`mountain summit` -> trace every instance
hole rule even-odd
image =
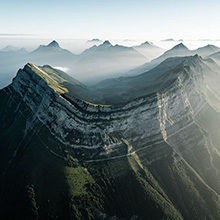
[[[180,44],[175,45],[171,50],[190,50],[182,43],[178,43]]]
[[[53,41],[46,45],[40,45],[37,49],[32,52],[33,54],[36,53],[34,54],[39,53],[47,53],[51,52],[55,53],[53,52],[66,53],[71,53],[71,52],[65,49],[61,48],[57,41],[53,40]]]
[[[147,41],[144,42],[137,46],[133,46],[135,47],[148,46],[155,46],[156,48],[156,46],[153,42]]]
[[[49,47],[60,48],[60,47],[57,41],[53,40],[52,42],[47,45],[47,47]]]
[[[203,46],[205,47],[201,47],[195,50],[196,53],[200,54],[200,55],[205,57],[208,56],[209,56],[215,53],[220,52],[220,48],[215,46],[216,45],[207,44],[209,45]]]
[[[57,41],[53,40],[53,41],[46,45],[41,45],[36,49],[30,53],[28,58],[29,62],[34,62],[39,64],[40,65],[44,65],[46,64],[54,66],[60,66],[61,62],[63,64],[61,65],[66,65],[70,66],[75,60],[75,55],[68,50],[66,49],[61,48]]]
[[[146,41],[141,44],[136,46],[133,46],[133,48],[146,57],[147,61],[149,61],[161,55],[164,51],[165,50],[161,48],[148,41]]]
[[[154,66],[158,65],[160,63],[170,57],[181,57],[193,55],[194,53],[187,48],[183,43],[180,43],[176,45],[169,50],[168,50],[162,54],[162,55],[157,58],[153,60],[152,61],[151,65]]]
[[[109,42],[111,41],[106,40],[102,43],[104,44],[99,45],[102,46],[100,45],[105,46],[111,46],[113,45]]]

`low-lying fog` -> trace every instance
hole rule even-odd
[[[121,73],[124,73],[145,63],[150,61],[150,58],[157,58],[152,56],[147,57],[140,51],[134,49],[131,47],[139,45],[147,41],[149,39],[135,40],[124,39],[126,40],[109,39],[112,45],[118,45],[127,46],[124,48],[119,46],[116,48],[111,48],[111,52],[106,53],[109,49],[106,50],[102,48],[94,53],[95,48],[92,52],[83,53],[86,49],[103,44],[105,39],[57,39],[55,40],[59,43],[60,47],[68,50],[74,54],[67,54],[63,55],[59,54],[48,53],[43,56],[38,54],[33,56],[32,51],[36,50],[41,45],[48,45],[53,39],[41,39],[33,37],[22,36],[18,37],[0,37],[0,88],[2,88],[11,82],[12,79],[15,75],[18,69],[23,67],[28,62],[33,62],[38,65],[48,64],[69,74],[78,80],[84,83],[95,83],[101,80],[108,78],[120,76]],[[220,40],[210,40],[208,39],[198,40],[164,39],[162,40],[153,41],[149,40],[149,42],[156,46],[160,47],[161,51],[157,56],[161,55],[165,51],[180,43],[184,44],[191,50],[210,44],[220,46]]]

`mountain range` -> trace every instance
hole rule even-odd
[[[189,219],[220,219],[220,137],[219,133],[220,113],[219,65],[210,58],[205,59],[197,55],[167,58],[158,65],[150,70],[133,77],[122,77],[104,81],[93,87],[88,87],[65,73],[48,65],[40,66],[29,63],[19,70],[12,83],[0,91],[0,215],[1,219]],[[106,41],[102,47],[109,46],[113,51],[120,46],[113,47]],[[181,45],[175,49],[179,51],[189,51]],[[91,50],[84,53],[90,54]]]
[[[206,58],[217,52],[220,52],[220,48],[217,47],[213,45],[207,45],[203,47],[201,47],[195,50],[190,50],[182,43],[180,43],[176,45],[169,50],[165,51],[162,55],[156,58],[149,62],[147,62],[144,64],[127,72],[125,75],[137,75],[138,73],[145,72],[153,68],[168,58],[173,57],[177,57],[192,56],[197,54],[205,58]]]
[[[147,58],[136,50],[131,47],[126,47],[118,45],[113,46],[109,41],[105,41],[98,46],[95,45],[85,51],[79,55],[74,54],[66,49],[61,48],[59,44],[55,41],[53,41],[47,45],[40,45],[38,48],[31,52],[28,52],[23,49],[12,48],[11,46],[4,48],[0,51],[0,63],[3,68],[0,73],[1,81],[2,85],[0,84],[1,87],[9,83],[9,81],[12,77],[12,73],[22,66],[23,64],[28,62],[35,63],[38,65],[43,65],[47,64],[56,67],[60,67],[64,69],[68,69],[69,74],[76,77],[80,80],[88,83],[92,81],[96,82],[105,78],[114,76],[115,73],[125,72],[138,66],[146,62]],[[153,53],[152,47],[151,52]]]
[[[105,41],[99,46],[94,45],[94,46],[84,51],[79,57],[77,61],[74,65],[74,73],[80,73],[81,76],[79,76],[80,79],[89,81],[97,78],[100,80],[104,79],[107,75],[109,77],[120,72],[125,72],[146,62],[146,57],[141,54],[137,51],[131,47],[127,47],[119,45],[112,45],[109,41]]]
[[[43,65],[47,64],[60,69],[68,71],[69,74],[86,84],[95,84],[99,81],[109,78],[120,76],[136,75],[142,72],[146,72],[156,66],[167,58],[175,56],[188,56],[198,54],[204,57],[207,57],[219,52],[219,48],[213,45],[209,45],[195,50],[190,50],[181,43],[169,50],[164,52],[164,49],[158,47],[152,43],[147,41],[139,45],[131,47],[127,47],[119,45],[113,45],[108,41],[103,42],[98,39],[94,39],[89,42],[99,42],[98,44],[91,47],[78,55],[74,54],[66,49],[61,48],[59,44],[55,41],[50,42],[48,45],[40,45],[38,48],[31,52],[27,52],[24,48],[15,48],[12,46],[8,46],[0,50],[0,64],[2,68],[0,71],[0,85],[1,89],[5,85],[9,84],[17,69],[27,62],[34,63],[38,65]]]

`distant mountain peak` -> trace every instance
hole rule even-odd
[[[146,41],[141,44],[142,45],[153,45],[153,43],[149,41]]]
[[[44,57],[45,62],[47,60],[54,59],[57,55],[62,56],[60,55],[71,56],[75,54],[73,54],[69,51],[65,49],[61,48],[57,41],[53,40],[53,41],[46,45],[40,45],[38,48],[31,52],[31,54],[35,54],[36,56],[36,54],[40,55],[37,53],[42,53],[47,54],[48,58],[47,56],[46,60],[45,59]],[[47,53],[53,53],[49,55],[49,57]]]
[[[60,47],[57,41],[53,40],[52,42],[47,45],[47,47],[51,47],[58,48]]]
[[[188,48],[182,43],[180,43],[176,45],[170,50],[181,49],[188,50]]]
[[[208,44],[208,45],[201,47],[195,50],[195,52],[199,54],[200,55],[205,56],[203,57],[208,56],[212,54],[220,51],[220,48],[214,45]]]
[[[161,40],[163,42],[174,42],[175,40],[173,38],[170,38]]]
[[[103,41],[98,38],[93,38],[93,39],[86,41],[89,43],[98,43]]]
[[[210,44],[207,45],[203,47],[206,48],[220,49],[216,46],[211,44]]]
[[[100,45],[102,46],[111,46],[113,45],[109,42],[111,41],[106,40],[103,42],[104,43]]]

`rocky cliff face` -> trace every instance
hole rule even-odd
[[[1,155],[2,191],[3,216],[8,216],[8,210],[14,209],[10,200],[16,191],[11,182],[12,178],[16,177],[20,183],[22,204],[29,204],[31,211],[26,210],[27,216],[37,216],[43,219],[48,215],[59,218],[96,218],[104,219],[114,215],[120,218],[179,219],[215,219],[220,217],[220,176],[219,139],[218,126],[220,121],[218,96],[214,99],[212,94],[218,94],[218,89],[213,82],[218,82],[220,75],[212,70],[214,63],[203,60],[197,56],[189,58],[178,58],[178,66],[157,76],[161,81],[155,82],[155,90],[147,90],[136,91],[130,88],[123,90],[124,94],[133,92],[134,96],[125,102],[111,105],[94,104],[75,97],[68,89],[59,83],[57,79],[41,68],[28,63],[23,69],[19,70],[11,85],[0,91],[1,103],[0,111],[2,116],[0,120],[1,142]],[[48,177],[42,181],[37,177],[42,178],[48,168]],[[44,192],[43,188],[55,184],[48,192]],[[157,87],[156,84],[163,82],[163,86]],[[18,208],[15,213],[22,215]],[[65,207],[60,206],[63,200]],[[11,118],[6,117],[10,112]],[[35,171],[40,175],[33,175]],[[24,199],[28,192],[28,199]],[[9,140],[12,135],[14,140]],[[48,199],[52,202],[47,204]]]

